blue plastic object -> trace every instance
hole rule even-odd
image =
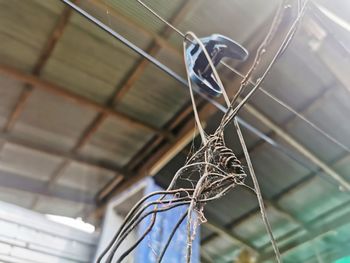
[[[213,72],[205,55],[199,44],[190,43],[186,49],[186,59],[188,67],[188,73],[192,81],[205,93],[212,96],[220,96],[222,92],[218,84],[213,75]],[[209,55],[212,60],[215,67],[224,57],[243,61],[247,59],[249,53],[245,48],[236,42],[222,35],[216,34],[211,35],[211,36],[200,39],[204,45]]]

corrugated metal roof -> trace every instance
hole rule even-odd
[[[90,156],[90,157],[115,163],[121,166],[125,165],[147,141],[154,134],[146,130],[138,129],[134,129],[130,127],[124,122],[113,118],[108,118],[91,139],[91,141],[84,146],[81,150],[82,155]]]
[[[17,102],[22,91],[22,83],[18,82],[18,81],[1,76],[0,79],[0,122],[2,126],[5,125],[7,119],[16,103]],[[11,89],[7,88],[5,87],[11,87]]]
[[[65,170],[58,180],[57,179],[57,184],[60,185],[75,188],[94,195],[103,187],[112,180],[115,174],[109,170],[99,169],[95,167],[92,167],[74,162],[72,162]]]
[[[62,5],[52,4],[58,9],[56,13],[51,12],[35,2],[31,1],[3,1],[1,4],[1,8],[0,12],[2,21],[0,27],[2,40],[0,43],[0,51],[2,64],[15,65],[20,69],[30,71],[33,67],[40,54],[41,50],[48,38],[56,23],[57,15],[63,7]]]
[[[43,145],[55,145],[56,149],[70,150],[74,145],[76,141],[85,129],[89,126],[96,114],[96,112],[82,107],[64,99],[39,90],[34,90],[26,104],[26,110],[21,114],[12,131],[14,135],[32,142]]]
[[[0,163],[1,170],[6,171],[12,172],[24,176],[28,176],[40,180],[48,181],[51,175],[55,169],[57,165],[61,162],[60,158],[55,157],[28,149],[24,147],[17,146],[9,143],[5,143],[2,148]]]
[[[1,132],[0,179],[15,174],[12,185],[28,182],[38,182],[37,192],[5,188],[0,190],[0,199],[42,212],[73,216],[80,216],[93,209],[89,200],[107,186],[124,171],[126,177],[137,175],[137,170],[128,170],[131,160],[140,157],[138,164],[147,162],[149,155],[142,156],[147,151],[151,154],[171,142],[168,138],[152,149],[153,138],[177,136],[184,122],[170,130],[165,130],[189,101],[188,90],[179,87],[178,83],[152,65],[147,65],[137,73],[133,70],[142,61],[140,57],[89,22],[73,12],[58,42],[37,77],[48,85],[55,84],[61,89],[79,95],[82,99],[65,94],[52,93],[49,89],[35,89],[24,103],[13,127]],[[283,209],[284,213],[269,206],[268,214],[286,262],[312,262],[315,258],[314,245],[328,261],[330,252],[340,255],[335,244],[341,245],[348,241],[346,234],[350,229],[339,218],[349,218],[348,194],[340,191],[336,184],[314,164],[307,160],[254,116],[243,109],[240,117],[274,139],[292,154],[283,152],[264,143],[247,129],[243,129],[264,197],[273,201]],[[309,10],[291,45],[282,55],[263,84],[264,88],[299,111],[329,134],[349,147],[349,135],[348,114],[350,110],[348,55],[336,42],[333,35],[340,37],[343,44],[350,39],[332,22],[322,24]],[[0,2],[0,63],[21,70],[17,75],[31,72],[65,8],[59,1],[23,1],[14,0]],[[201,37],[220,32],[248,46],[271,17],[278,1],[204,0],[191,0],[191,4],[176,25],[183,31],[192,30]],[[242,188],[237,188],[219,201],[207,205],[206,214],[207,218],[256,247],[267,260],[271,258],[271,249],[259,215],[256,198]],[[349,158],[343,149],[324,137],[259,91],[249,103],[257,109],[340,175],[349,180]],[[140,47],[149,52],[155,34],[159,37],[165,26],[135,1],[108,0],[81,1],[80,6]],[[25,87],[23,83],[5,76],[0,76],[0,126],[5,127]],[[203,230],[202,237],[204,249],[215,262],[228,262],[237,256],[242,246],[213,235],[213,231]],[[153,55],[183,77],[185,72],[181,55],[182,39],[173,31]],[[154,0],[146,2],[169,21],[186,1]],[[177,168],[183,164],[186,155],[181,153],[157,175],[157,181],[166,185]],[[347,21],[346,12],[347,3],[343,1],[325,1],[318,2]],[[242,152],[231,126],[226,141],[241,158]],[[222,114],[216,114],[207,124],[207,130],[213,130]],[[230,84],[235,75],[225,72],[225,83]],[[127,92],[112,104],[113,96],[121,90]],[[286,213],[305,224],[306,230],[284,214]],[[61,199],[63,193],[68,193],[73,200]],[[51,184],[46,193],[42,184],[47,182]],[[126,80],[135,74],[130,85],[126,87]],[[90,106],[90,100],[105,108]],[[328,228],[343,234],[329,234]],[[265,65],[269,58],[268,54],[260,65]],[[327,226],[333,222],[340,222],[335,226]],[[86,101],[77,105],[76,100]],[[312,242],[307,239],[315,235]]]

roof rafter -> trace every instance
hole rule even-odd
[[[159,133],[168,138],[171,138],[171,135],[167,132],[157,128],[140,120],[134,118],[124,113],[119,112],[111,108],[97,103],[84,97],[74,93],[60,86],[48,81],[40,79],[40,78],[31,74],[26,73],[17,69],[6,65],[0,64],[0,73],[6,76],[19,81],[30,84],[38,88],[53,94],[64,98],[74,103],[82,106],[87,107],[98,112],[105,112],[109,115],[117,118],[125,122],[132,127],[145,129],[157,133]]]

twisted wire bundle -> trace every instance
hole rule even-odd
[[[158,256],[157,262],[161,262],[168,247],[176,231],[187,216],[188,222],[188,245],[187,262],[189,262],[191,257],[191,244],[194,238],[195,232],[198,225],[196,221],[205,222],[205,217],[203,211],[205,204],[221,197],[236,185],[244,185],[244,180],[246,174],[238,159],[230,149],[226,147],[222,136],[212,135],[207,137],[207,143],[200,148],[197,152],[193,154],[182,168],[178,170],[167,190],[153,193],[146,196],[135,205],[126,217],[123,223],[106,249],[102,253],[97,262],[101,262],[103,257],[109,252],[109,254],[105,262],[112,262],[113,258],[121,244],[134,229],[147,217],[151,217],[150,222],[144,231],[132,246],[119,257],[115,262],[122,262],[142,241],[152,229],[155,224],[157,218],[157,214],[164,212],[179,206],[187,206],[186,212],[179,217],[175,226],[160,252]],[[186,178],[191,174],[195,174],[199,178],[196,183],[192,188],[175,188],[179,179]],[[148,201],[155,196],[160,196],[156,201]],[[196,216],[192,217],[195,210]]]

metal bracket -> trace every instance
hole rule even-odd
[[[192,81],[205,93],[212,96],[220,96],[222,92],[218,84],[213,75],[213,72],[207,60],[203,50],[201,49],[199,44],[190,43],[186,49],[186,58],[189,70],[189,74]],[[215,68],[221,59],[226,57],[243,61],[247,59],[249,53],[246,49],[236,42],[222,35],[216,34],[211,35],[211,36],[200,39],[204,45],[209,55],[212,60]]]

